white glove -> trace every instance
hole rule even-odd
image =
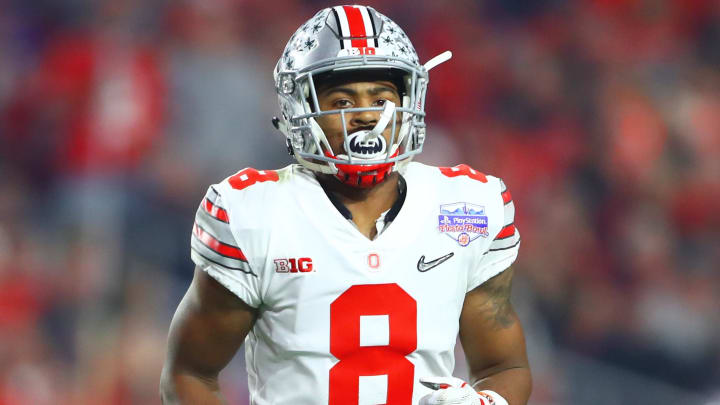
[[[426,377],[420,379],[421,384],[436,391],[421,398],[419,405],[508,405],[507,401],[498,394],[493,391],[486,390],[478,393],[466,382],[461,379],[454,377]]]

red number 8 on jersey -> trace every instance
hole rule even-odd
[[[245,168],[228,179],[229,183],[234,189],[241,190],[258,182],[273,181],[278,181],[279,177],[277,172],[272,170],[258,170],[251,168]]]
[[[405,357],[417,349],[417,305],[415,300],[396,284],[353,285],[337,298],[330,306],[330,352],[340,361],[329,371],[329,405],[349,405],[358,404],[360,376],[387,375],[387,405],[411,405],[414,380],[414,365]],[[385,346],[360,346],[360,316],[388,315],[389,344]]]

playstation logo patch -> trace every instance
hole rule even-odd
[[[488,218],[486,214],[484,206],[463,202],[444,204],[440,206],[440,211],[438,228],[440,232],[457,241],[459,245],[464,247],[468,245],[473,241],[480,237],[488,237]]]

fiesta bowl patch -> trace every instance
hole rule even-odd
[[[439,224],[438,227],[439,231],[447,235],[458,242],[462,246],[466,246],[479,237],[488,237],[488,219],[486,215],[484,206],[462,202],[457,203],[445,204],[440,206]]]

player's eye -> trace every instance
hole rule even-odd
[[[333,103],[336,108],[348,108],[352,107],[352,103],[350,100],[346,99],[338,99]]]
[[[380,106],[384,106],[386,104],[387,100],[385,99],[380,99],[376,101],[376,105]]]

